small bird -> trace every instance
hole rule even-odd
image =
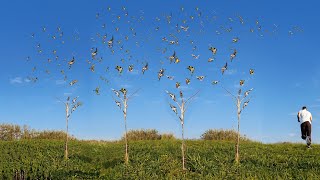
[[[197,55],[191,54],[191,56],[195,59],[199,59],[199,56],[201,55]]]
[[[214,58],[210,58],[209,57],[208,62],[213,62],[214,60]]]
[[[174,113],[175,112],[176,115],[178,115],[177,109],[174,105],[170,104],[171,109]]]
[[[233,38],[232,41],[234,43],[238,42],[240,40],[237,36],[236,38]]]
[[[79,96],[76,97],[72,99],[72,104],[75,104],[77,100],[79,97]]]
[[[176,58],[177,59],[175,50],[173,54],[173,55],[169,57],[170,63],[175,62]]]
[[[204,76],[196,76],[196,78],[200,81],[204,81],[202,80],[206,77]]]
[[[178,44],[178,41],[172,40],[173,41],[169,41],[169,45]]]
[[[161,77],[165,74],[164,73],[165,70],[163,68],[159,70],[158,75],[158,79],[160,82]]]
[[[129,65],[128,70],[130,72],[132,72],[134,68],[134,66],[133,65]]]
[[[191,73],[192,76],[193,74],[195,70],[196,69],[192,66],[188,66],[187,68]]]
[[[97,89],[93,90],[96,94],[96,95],[100,95],[100,87],[96,87],[96,88]]]
[[[246,97],[250,94],[249,93],[254,89],[252,88],[250,89],[246,91],[245,90],[244,97]]]
[[[250,69],[249,71],[250,75],[253,75],[254,73],[254,69]]]
[[[90,66],[92,67],[88,68],[93,72],[95,72],[95,65],[94,64]]]
[[[248,104],[249,103],[249,99],[248,101],[245,101],[242,108],[244,109]]]
[[[75,58],[74,57],[68,62],[69,68],[70,70],[71,68],[71,67],[75,62]]]
[[[122,73],[123,69],[121,66],[116,66],[116,68],[115,68],[119,73],[120,75]]]
[[[213,54],[214,56],[217,52],[217,48],[213,47],[210,47],[209,49]]]
[[[170,93],[170,92],[166,90],[166,92],[170,97],[173,101],[176,101],[176,96],[172,93]]]
[[[68,84],[71,86],[72,86],[78,82],[78,80],[73,80]]]
[[[166,77],[170,80],[174,80],[174,76],[170,76],[166,75]]]
[[[180,82],[176,82],[176,88],[180,88]]]
[[[119,101],[115,101],[117,106],[121,109],[121,103]]]
[[[183,98],[183,94],[181,90],[179,93],[180,93],[180,98]]]
[[[121,88],[119,91],[125,95],[127,94],[127,90],[125,88]]]
[[[243,86],[245,81],[246,80],[240,80],[240,86]]]
[[[176,64],[180,62],[180,59],[179,58],[175,58],[175,62]]]
[[[232,61],[236,56],[237,54],[237,50],[235,48],[234,51],[230,56],[230,59],[232,63]]]
[[[221,68],[222,76],[227,69],[227,65],[228,67],[227,63],[226,61],[226,64]]]
[[[219,81],[215,80],[211,82],[213,83],[211,84],[215,85],[219,83]]]
[[[93,50],[92,54],[91,52],[92,59],[95,59],[95,55],[96,56],[98,52],[97,47],[94,52]]]
[[[113,46],[114,37],[112,35],[112,37],[108,42],[108,47],[110,48],[114,47]]]
[[[186,81],[185,81],[187,85],[189,85],[191,81],[189,78],[186,78]]]
[[[142,69],[142,70],[143,75],[145,71],[148,70],[148,63],[146,63],[146,64]]]
[[[185,26],[180,26],[180,28],[184,31],[188,31],[189,27],[188,26],[184,27]]]
[[[111,90],[117,95],[115,96],[120,97],[120,95],[119,91],[118,91],[114,89]]]
[[[76,109],[78,107],[74,106],[73,106],[71,110],[71,113],[73,113]]]

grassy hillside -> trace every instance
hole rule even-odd
[[[181,157],[180,140],[174,140],[138,141],[130,143],[130,164],[125,166],[123,160],[124,147],[123,142],[114,142],[106,143],[74,141],[70,143],[70,158],[68,162],[63,160],[64,146],[64,141],[34,140],[27,141],[18,141],[0,142],[0,179],[10,179],[22,177],[27,177],[31,179],[157,179],[250,179],[318,179],[320,176],[320,145],[314,145],[313,149],[307,150],[303,144],[276,144],[268,145],[250,142],[243,142],[240,146],[240,154],[241,164],[238,166],[234,164],[234,142],[200,141],[187,141],[187,165],[188,171],[183,172],[181,166]]]

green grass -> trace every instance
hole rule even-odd
[[[11,179],[24,176],[30,179],[319,179],[320,175],[320,145],[314,145],[312,149],[308,150],[303,144],[265,144],[250,142],[242,142],[240,145],[240,158],[241,162],[238,166],[234,162],[234,142],[208,141],[199,140],[195,141],[187,141],[187,171],[182,171],[181,158],[181,141],[177,140],[163,141],[142,141],[130,142],[129,146],[129,150],[130,165],[124,166],[124,142],[112,142],[106,143],[74,141],[70,142],[69,149],[70,158],[67,162],[63,160],[64,150],[64,141],[35,140],[29,141],[22,141],[0,142],[0,179]]]

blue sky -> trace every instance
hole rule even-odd
[[[84,105],[73,114],[70,121],[70,132],[77,137],[85,139],[117,139],[122,136],[124,129],[122,114],[113,101],[111,88],[119,89],[124,86],[131,92],[140,89],[137,95],[129,102],[128,129],[153,128],[158,129],[161,133],[170,132],[180,138],[180,125],[177,118],[169,107],[170,98],[166,95],[165,89],[178,94],[174,86],[176,81],[180,81],[186,96],[201,90],[186,114],[185,133],[187,138],[198,138],[206,129],[236,129],[236,109],[230,96],[219,85],[211,86],[211,80],[220,80],[224,86],[234,93],[239,89],[238,83],[241,78],[246,80],[243,90],[254,88],[249,106],[242,112],[241,133],[262,142],[276,142],[283,141],[300,142],[300,129],[295,114],[305,104],[313,114],[313,142],[320,142],[320,124],[318,120],[320,103],[319,61],[317,53],[320,49],[317,45],[320,39],[318,34],[317,13],[318,2],[314,1],[303,3],[296,1],[281,2],[275,1],[194,1],[186,3],[182,1],[110,1],[106,2],[96,1],[51,1],[47,2],[31,1],[12,1],[2,2],[0,10],[0,18],[3,25],[0,31],[0,58],[2,65],[0,80],[0,123],[26,124],[35,129],[56,129],[63,130],[65,126],[63,105],[57,101],[55,97],[79,96]],[[106,41],[115,36],[114,55],[107,46],[96,34],[107,35]],[[160,39],[164,37],[171,39],[168,33],[175,33],[179,40],[179,45],[170,45]],[[164,77],[159,82],[156,75],[160,68],[165,68],[165,74],[175,76],[175,80],[171,81]],[[218,47],[215,62],[207,63],[208,58],[212,56],[207,48],[211,46]],[[103,61],[91,60],[90,48],[98,48],[98,57],[103,57]],[[181,60],[180,64],[170,64],[168,58],[174,51]],[[177,33],[175,26],[176,24],[189,26],[188,31]],[[142,76],[141,69],[145,62],[149,62],[149,70]],[[76,63],[69,71],[67,63],[75,55]],[[229,66],[223,77],[219,70],[227,61]],[[118,64],[125,68],[121,77],[114,68]],[[192,77],[186,68],[189,64],[197,68]],[[89,70],[88,59],[97,65],[94,73]],[[229,58],[234,49],[238,50],[237,56],[231,63]],[[128,73],[126,67],[133,63],[135,68],[134,73]],[[39,77],[38,81],[34,83],[27,81],[28,76]],[[63,69],[68,77],[65,83],[59,70]],[[58,38],[57,26],[62,28],[63,38]],[[98,85],[101,89],[101,95],[96,95],[93,91]],[[75,78],[80,81],[70,88],[69,82]],[[191,77],[191,84],[187,86],[184,82],[185,77]],[[206,75],[204,81],[200,82],[194,76]],[[172,13],[172,19],[169,25],[164,18]],[[40,43],[43,52],[40,56],[36,46]],[[250,68],[256,69],[253,77],[248,74]],[[109,80],[108,84],[100,80],[100,75]],[[52,50],[57,50],[58,60],[52,55]],[[244,24],[239,23],[238,15],[244,18]],[[239,37],[239,42],[231,43],[234,37]],[[230,34],[221,28],[232,28]],[[191,54],[200,55],[198,59],[193,59]],[[167,48],[166,54],[161,54],[163,48]],[[304,31],[294,30],[295,25]],[[137,33],[134,37],[130,27]],[[122,44],[116,44],[117,40],[122,40]],[[44,70],[50,70],[50,75],[46,74]],[[42,32],[42,27],[46,27],[46,32]],[[32,73],[34,65],[38,69]],[[57,36],[56,40],[51,39],[53,35]],[[28,55],[32,60],[26,62]],[[261,25],[262,31],[256,29]],[[53,62],[47,63],[49,57]],[[197,45],[196,51],[191,49]],[[122,45],[124,50],[118,50]],[[30,37],[34,32],[35,38]],[[255,20],[259,20],[258,27]],[[252,34],[250,28],[255,29]],[[288,31],[293,31],[291,36]],[[127,35],[129,40],[124,40]],[[183,24],[184,19],[188,20]]]

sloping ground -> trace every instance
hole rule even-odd
[[[199,141],[187,141],[187,165],[188,171],[183,172],[181,162],[181,142],[177,140],[173,141],[139,141],[130,143],[130,165],[124,166],[124,144],[121,142],[98,143],[74,141],[70,143],[69,148],[70,159],[67,162],[63,160],[64,150],[64,142],[60,141],[36,140],[28,141],[0,142],[0,179],[11,179],[15,178],[20,179],[74,179],[320,179],[320,145],[314,145],[312,149],[306,149],[305,145],[301,144],[264,144],[248,142],[243,142],[240,146],[240,156],[241,162],[239,166],[234,163],[234,142]]]

